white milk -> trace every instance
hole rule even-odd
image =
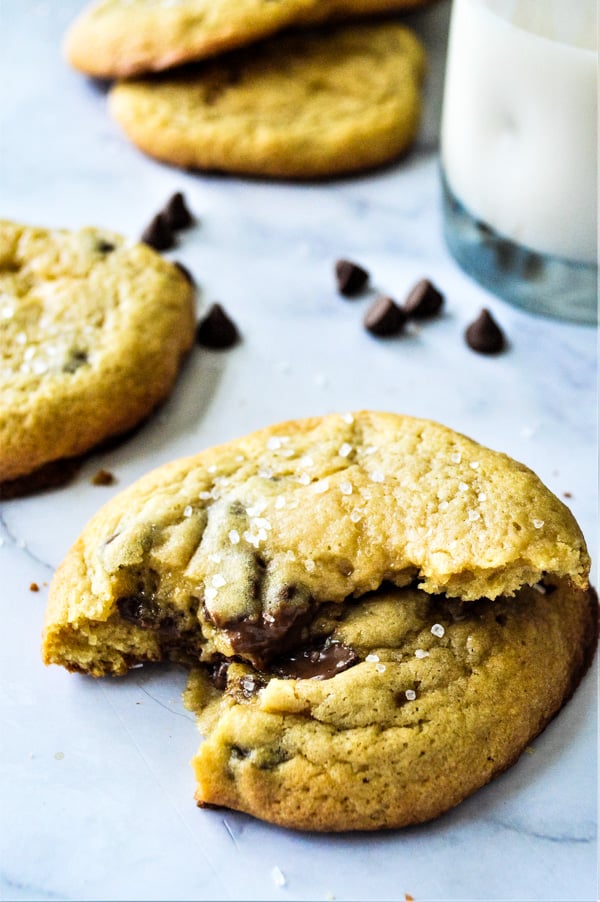
[[[442,165],[451,191],[472,215],[514,242],[542,253],[587,263],[597,261],[597,41],[595,0],[454,0],[446,78],[442,132]]]

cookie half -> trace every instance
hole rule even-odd
[[[402,25],[388,23],[348,26],[330,30],[290,34],[207,63],[163,76],[117,83],[109,95],[109,110],[131,140],[148,155],[178,166],[261,176],[303,179],[331,176],[367,169],[394,160],[411,144],[417,132],[420,110],[420,83],[424,69],[424,52],[416,37]]]
[[[161,70],[211,56],[252,43],[288,26],[315,24],[329,20],[410,9],[423,5],[424,0],[276,0],[177,0],[102,0],[86,9],[71,26],[65,38],[65,55],[74,67],[92,76],[103,78],[127,77]]]
[[[324,606],[308,628],[302,646],[272,661],[265,671],[237,662],[216,664],[211,672],[196,669],[189,681],[185,702],[199,714],[199,728],[206,738],[193,762],[199,805],[226,806],[290,828],[327,831],[368,830],[400,827],[431,819],[448,810],[512,764],[570,696],[585,669],[597,640],[597,600],[594,594],[562,584],[522,589],[514,597],[463,603],[412,588],[388,588],[344,604]]]
[[[589,560],[581,532],[568,509],[526,467],[438,424],[393,414],[364,412],[283,423],[157,469],[114,498],[90,522],[58,570],[52,583],[44,637],[44,660],[95,675],[124,673],[134,662],[175,658],[207,662],[235,656],[259,667],[295,644],[321,604],[361,597],[388,582],[400,587],[417,582],[422,591],[468,601],[510,595],[543,579],[568,579],[576,588],[587,589]]]
[[[9,495],[12,487],[39,483],[46,473],[53,479],[65,461],[86,452],[108,438],[122,434],[142,421],[170,392],[184,356],[193,343],[195,322],[193,290],[179,270],[145,245],[133,244],[115,233],[89,228],[74,232],[37,228],[1,221],[0,230],[0,489]]]

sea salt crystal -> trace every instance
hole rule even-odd
[[[386,668],[385,664],[379,663],[375,665],[375,669],[377,673],[384,673],[386,669]]]
[[[305,569],[309,572],[312,572],[316,569],[316,565],[313,559],[306,559],[304,562]]]
[[[379,470],[375,470],[370,473],[370,477],[373,482],[378,483],[382,483],[384,480],[384,474]]]
[[[371,653],[366,656],[365,661],[371,663],[376,663],[380,661],[379,656],[375,654]]]
[[[469,510],[468,513],[468,519],[470,522],[474,522],[480,519],[480,514],[478,511],[474,510]]]
[[[215,599],[217,595],[217,589],[212,587],[207,587],[205,590],[205,599],[209,601],[211,601]]]
[[[210,555],[210,559],[213,563],[217,563],[218,564],[222,562],[222,558],[220,554],[216,553],[214,553]]]
[[[216,588],[221,588],[226,585],[226,581],[221,574],[217,574],[212,577],[212,585]]]
[[[329,488],[329,479],[325,479],[317,482],[313,485],[313,489],[316,494],[322,494],[326,492]]]
[[[470,463],[470,467],[475,470],[479,468],[480,465],[478,461],[473,461],[471,462]]]
[[[232,544],[238,544],[240,541],[240,536],[238,531],[234,529],[233,529],[229,532],[228,536],[231,543]]]
[[[272,868],[271,874],[272,878],[275,885],[282,887],[286,885],[287,881],[285,876],[279,867],[276,866]]]
[[[461,492],[465,492],[468,491],[469,485],[464,482],[460,481],[458,487]]]
[[[411,689],[407,689],[406,691],[405,689],[405,696],[408,701],[412,701],[416,699],[416,694],[415,690]]]
[[[351,424],[354,423],[354,418],[352,414],[351,413],[347,413],[343,415],[342,414],[342,418],[347,424]]]
[[[353,487],[351,482],[345,481],[340,484],[340,489],[343,495],[351,495],[353,491]]]
[[[338,452],[339,456],[343,458],[348,457],[352,450],[352,446],[348,443],[343,443]]]
[[[309,475],[305,473],[302,473],[298,478],[298,482],[301,484],[306,486],[306,485],[310,484],[311,479]]]
[[[485,502],[487,499],[487,494],[484,492],[480,492],[477,497],[479,502]]]
[[[429,652],[423,649],[419,648],[415,650],[415,657],[419,659],[423,659],[429,656]]]
[[[451,462],[456,464],[460,464],[462,459],[462,455],[461,452],[454,452],[450,457]]]
[[[435,636],[439,638],[443,637],[445,633],[445,629],[443,625],[439,623],[435,623],[431,628],[431,633]]]
[[[362,513],[357,509],[353,509],[350,514],[350,520],[354,523],[355,523],[359,522],[362,518]]]
[[[188,505],[184,508],[183,515],[186,518],[192,517],[193,509],[191,505]]]
[[[544,525],[544,520],[535,518],[532,521],[533,526],[537,529],[541,529]]]
[[[286,500],[284,496],[278,496],[276,499],[275,504],[275,508],[280,510],[284,508],[286,504]]]
[[[277,436],[273,436],[268,439],[267,444],[267,448],[270,450],[279,450],[281,447],[281,441]]]

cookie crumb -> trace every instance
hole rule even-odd
[[[414,902],[414,897],[410,894],[405,892],[404,897],[405,902]]]
[[[108,486],[112,485],[116,482],[116,478],[113,473],[103,468],[100,468],[91,479],[91,483],[95,486]]]
[[[30,592],[38,592],[41,590],[40,589],[39,585],[35,582],[31,582],[29,588]]]
[[[573,496],[571,492],[567,491],[563,492],[563,497],[567,499],[571,499]]]

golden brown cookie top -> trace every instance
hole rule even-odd
[[[400,10],[422,5],[422,0],[273,0],[101,0],[84,10],[71,26],[65,39],[65,52],[72,65],[90,75],[103,78],[123,77],[161,70],[223,52],[255,41],[293,24],[316,24],[327,20]]]
[[[386,581],[401,586],[415,582],[427,593],[442,593],[465,601],[511,595],[524,585],[533,585],[543,578],[567,578],[577,587],[586,587],[589,563],[583,537],[569,510],[524,466],[436,423],[394,414],[363,412],[282,423],[153,471],[110,502],[93,519],[55,577],[47,623],[106,621],[118,612],[122,599],[138,598],[160,609],[164,605],[187,612],[193,606],[201,623],[207,657],[218,652],[260,662],[282,647],[312,612],[316,603],[337,602],[372,591]]]
[[[413,33],[402,25],[388,21],[379,24],[349,25],[309,32],[294,32],[198,66],[154,77],[117,83],[109,95],[110,112],[132,140],[149,155],[183,167],[225,171],[264,176],[308,179],[356,171],[391,161],[410,145],[416,134],[420,110],[420,84],[426,63],[423,48]]]
[[[145,245],[135,244],[112,232],[88,227],[79,231],[51,230],[1,221],[0,226],[0,420],[0,481],[14,479],[45,464],[83,452],[101,440],[133,426],[168,392],[183,356],[193,341],[194,321],[193,290],[178,269]]]

